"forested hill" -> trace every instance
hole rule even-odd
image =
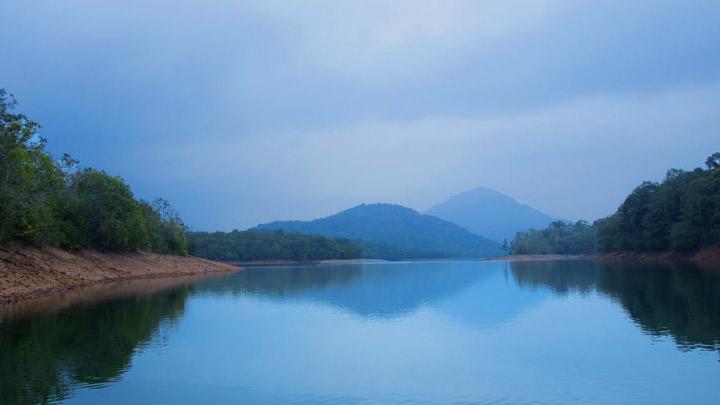
[[[410,258],[480,258],[500,255],[504,252],[499,244],[474,234],[455,224],[436,217],[420,214],[416,211],[403,206],[388,204],[363,204],[328,217],[310,221],[280,221],[259,225],[253,230],[283,230],[287,232],[293,232],[351,239],[363,248],[363,256],[367,258],[397,259]]]
[[[480,187],[459,194],[429,209],[426,214],[438,217],[457,224],[476,234],[499,242],[512,240],[516,233],[530,229],[544,228],[554,221],[553,218],[535,209],[520,203],[506,195],[491,189]]]

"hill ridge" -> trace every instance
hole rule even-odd
[[[466,229],[449,221],[429,215],[423,214],[411,208],[396,204],[384,203],[364,203],[329,216],[308,221],[276,221],[256,226],[253,230],[277,230],[281,229],[285,231],[320,235],[330,237],[352,239],[363,247],[364,257],[391,259],[422,258],[479,258],[503,254],[499,244],[472,233]]]

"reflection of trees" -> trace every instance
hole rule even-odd
[[[656,266],[602,265],[599,280],[599,290],[620,301],[633,319],[647,332],[656,335],[662,335],[670,333],[679,345],[686,348],[696,347],[720,348],[720,274],[700,270],[689,265],[661,267]]]
[[[219,294],[228,293],[236,295],[246,293],[261,295],[286,296],[292,296],[309,289],[323,288],[329,286],[346,283],[362,276],[362,266],[339,266],[329,265],[327,266],[304,266],[248,268],[229,277],[211,280],[198,286],[199,291]]]
[[[525,262],[519,261],[517,262],[511,262],[511,271],[520,286],[545,286],[549,287],[557,294],[566,294],[571,291],[577,291],[583,293],[594,290],[597,278],[597,269],[595,263],[588,261],[547,261]]]
[[[521,285],[545,285],[559,292],[596,290],[620,302],[633,320],[647,333],[655,335],[671,335],[682,348],[702,347],[709,348],[720,348],[720,273],[704,271],[690,265],[611,264],[587,262],[515,262],[511,265],[513,274]]]
[[[119,377],[128,368],[133,353],[138,346],[148,342],[158,330],[161,320],[175,320],[182,315],[189,289],[185,287],[159,294],[124,298],[16,320],[0,325],[0,403],[6,404],[23,403],[40,403],[67,398],[73,384],[100,384]]]
[[[224,279],[212,280],[197,287],[199,292],[243,294],[300,299],[333,305],[362,316],[392,316],[407,313],[428,302],[433,302],[456,293],[490,273],[481,270],[475,262],[429,262],[427,263],[404,263],[305,267],[265,268],[251,269],[234,274]]]

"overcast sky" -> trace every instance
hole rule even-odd
[[[22,111],[41,123],[53,153],[69,152],[83,163],[125,178],[141,198],[167,197],[194,229],[234,229],[278,219],[305,219],[327,215],[363,202],[393,202],[424,210],[452,195],[477,186],[492,187],[551,215],[572,219],[596,219],[613,212],[624,196],[643,180],[660,180],[668,167],[695,168],[712,152],[720,151],[720,1],[608,0],[388,1],[74,0],[5,0],[0,2],[0,86],[17,96]]]

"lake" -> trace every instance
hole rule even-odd
[[[586,261],[523,262],[428,261],[255,268],[217,278],[181,280],[169,285],[153,280],[87,293],[83,297],[3,308],[0,317],[0,404],[55,402],[86,404],[201,403],[720,403],[720,272],[704,272],[694,267],[602,264]]]

